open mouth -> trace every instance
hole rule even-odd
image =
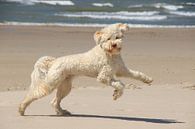
[[[118,54],[121,50],[123,48],[113,48],[106,51],[109,53],[112,54]]]
[[[117,48],[119,52],[120,51],[121,51],[122,48]]]

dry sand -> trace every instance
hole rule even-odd
[[[195,96],[194,92],[195,82],[195,29],[162,29],[132,28],[126,36],[124,40],[122,55],[126,63],[130,68],[144,72],[153,77],[154,81],[153,85],[149,87],[142,83],[131,79],[123,79],[124,82],[132,84],[136,90],[128,89],[120,100],[116,101],[112,101],[112,95],[113,89],[107,87],[103,89],[103,85],[98,83],[94,79],[83,77],[79,78],[74,81],[74,88],[72,93],[63,101],[62,106],[65,107],[74,114],[72,117],[59,117],[55,116],[53,111],[48,103],[54,95],[51,95],[32,104],[26,112],[28,116],[22,117],[18,116],[17,111],[17,107],[27,91],[15,91],[26,89],[30,83],[30,74],[33,68],[34,62],[40,57],[45,55],[60,56],[76,53],[84,52],[92,48],[95,44],[93,40],[93,34],[97,28],[58,27],[50,26],[0,26],[0,92],[0,124],[0,128],[5,129],[23,129],[27,128],[46,129],[60,128],[77,129],[84,129],[88,128],[97,129],[118,129],[139,128],[162,129],[166,128],[195,129]]]
[[[26,113],[27,116],[19,116],[17,112],[18,103],[21,101],[26,92],[20,91],[0,92],[0,110],[1,114],[0,119],[0,128],[3,129],[194,129],[195,125],[195,109],[194,111],[195,103],[194,99],[195,97],[194,91],[186,89],[179,89],[175,87],[154,86],[152,87],[146,87],[140,90],[125,90],[125,93],[123,97],[117,101],[112,101],[112,95],[113,89],[109,88],[83,88],[73,89],[69,96],[62,101],[62,106],[67,109],[73,113],[73,117],[61,117],[55,116],[54,110],[52,108],[49,104],[50,101],[54,95],[54,94],[51,95],[33,103],[27,110]]]

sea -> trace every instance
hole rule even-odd
[[[99,26],[103,26],[114,23],[126,23],[133,27],[189,27],[187,28],[195,27],[195,0],[0,0],[0,24],[17,25],[46,25],[69,26],[92,26],[96,27]]]

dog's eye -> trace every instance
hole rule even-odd
[[[108,40],[111,40],[111,38],[108,38]]]
[[[116,37],[116,39],[120,39],[120,37]]]

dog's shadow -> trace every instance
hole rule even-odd
[[[65,116],[49,115],[25,115],[28,116],[42,116],[57,117],[72,117],[87,118],[93,118],[108,119],[122,120],[129,121],[136,121],[143,122],[156,123],[165,124],[180,123],[186,123],[184,122],[177,121],[173,119],[164,119],[154,118],[150,118],[134,117],[118,116],[113,116],[97,115],[81,114],[72,114],[69,116]]]

